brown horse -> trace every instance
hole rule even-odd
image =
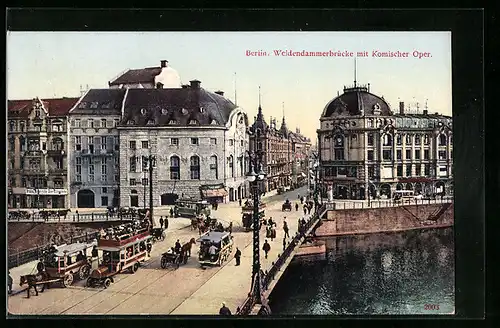
[[[30,298],[30,290],[33,288],[35,290],[36,296],[38,296],[37,283],[38,283],[44,279],[44,275],[39,273],[39,274],[22,275],[20,278],[20,284],[18,285],[22,286],[26,284],[28,285],[27,292],[27,298]],[[42,288],[41,292],[43,292],[47,284],[43,283],[45,284],[42,284]]]
[[[188,243],[184,244],[181,248],[181,254],[186,254],[189,258],[191,255],[191,253],[192,245],[196,243],[196,241],[193,237]]]

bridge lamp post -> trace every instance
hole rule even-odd
[[[154,224],[153,213],[153,167],[156,166],[156,156],[150,154],[147,158],[148,165],[149,171],[149,200],[149,214],[151,226],[152,228]]]
[[[145,172],[143,172],[142,184],[143,186],[143,209],[146,209],[146,196],[147,182],[147,176]]]
[[[262,142],[260,139],[261,129],[257,127],[257,128],[252,127],[248,129],[250,135],[254,140],[254,149],[253,153],[249,153],[249,168],[250,172],[247,175],[247,179],[250,183],[252,191],[253,205],[253,258],[252,273],[251,296],[254,300],[254,304],[261,304],[262,306],[258,314],[270,314],[271,312],[266,300],[263,296],[263,290],[262,281],[264,277],[261,275],[260,252],[260,242],[259,237],[260,229],[260,217],[259,204],[261,191],[259,187],[266,177],[266,173],[264,172],[262,167],[263,151]]]
[[[318,182],[318,175],[319,163],[316,161],[313,166],[315,182],[314,185],[314,194],[315,210],[317,210],[319,206],[318,195],[319,191]]]

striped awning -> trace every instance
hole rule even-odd
[[[203,197],[207,198],[216,197],[223,197],[227,196],[227,191],[223,188],[219,188],[221,189],[210,189],[202,190],[202,193]]]

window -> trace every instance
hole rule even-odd
[[[75,150],[77,151],[81,151],[82,147],[81,144],[81,136],[76,136],[75,139]]]
[[[229,139],[229,146],[233,146],[234,143],[233,139]]]
[[[142,172],[146,172],[150,169],[149,168],[148,162],[149,160],[148,156],[142,156]]]
[[[344,136],[340,135],[338,135],[334,137],[334,160],[344,160]]]
[[[15,139],[12,135],[9,139],[9,149],[10,151],[14,151],[15,149]]]
[[[212,145],[216,145],[217,143],[217,139],[215,138],[210,138],[210,144]]]
[[[101,166],[101,174],[106,175],[107,173],[107,166],[104,162]]]
[[[79,128],[81,127],[81,120],[79,119],[75,119],[74,122],[74,127]]]
[[[131,150],[135,150],[136,148],[136,141],[130,141],[129,143],[129,147]]]
[[[105,136],[101,136],[101,150],[106,150],[107,142],[107,137]]]
[[[82,175],[78,174],[76,176],[76,182],[82,182],[81,176]]]
[[[198,138],[191,138],[191,145],[198,145],[199,143],[199,142]]]
[[[372,128],[374,124],[374,120],[373,119],[369,119],[367,122],[367,126],[371,128],[371,126]]]
[[[135,186],[136,184],[136,179],[132,178],[129,180],[130,187],[131,186]]]
[[[101,206],[108,206],[108,197],[106,196],[101,196]]]
[[[89,136],[88,139],[88,144],[90,145],[94,143],[94,137],[93,136]]]
[[[101,183],[105,184],[106,182],[107,184],[107,175],[105,174],[101,174]]]
[[[412,144],[412,140],[411,135],[406,134],[408,135],[406,135],[405,143],[406,145],[410,145]]]
[[[108,191],[107,187],[102,187],[102,193],[107,193]]]
[[[244,142],[242,139],[240,142],[240,146],[243,147],[244,147]]]
[[[170,179],[175,180],[179,180],[180,178],[180,160],[178,156],[172,156],[170,159]]]
[[[384,134],[383,137],[383,146],[392,146],[392,136],[388,134]]]
[[[93,174],[89,174],[88,177],[88,182],[92,182],[92,184],[95,180],[94,175]]]
[[[412,164],[407,164],[406,167],[406,175],[407,177],[411,177],[412,175]]]
[[[30,159],[29,162],[29,167],[31,170],[35,170],[37,171],[41,169],[41,160],[39,159]]]
[[[100,127],[102,128],[106,128],[107,125],[106,120],[107,119],[101,119],[100,123]]]
[[[119,142],[119,138],[118,136],[114,136],[113,138],[114,150],[117,151],[119,150],[120,146]]]
[[[64,167],[63,163],[63,159],[61,158],[56,158],[58,159],[54,159],[54,164],[55,162],[56,169],[62,170]]]
[[[368,133],[368,146],[373,146],[373,133]]]
[[[93,144],[89,144],[89,153],[92,154],[94,153],[94,145]]]
[[[409,160],[412,158],[411,155],[411,151],[412,150],[408,149],[406,151],[406,159]]]
[[[114,119],[114,127],[117,127],[119,124],[119,119]]]
[[[120,175],[116,174],[114,176],[114,182],[119,182],[119,176]]]
[[[149,148],[149,142],[147,141],[142,141],[142,148],[145,149]]]
[[[446,141],[446,136],[443,134],[442,133],[439,137],[439,146],[446,146],[447,142]]]
[[[98,106],[98,102],[91,102],[90,108],[93,109],[97,108]]]
[[[9,121],[9,131],[15,131],[15,122],[13,121]]]
[[[374,161],[374,151],[372,150],[368,150],[368,160],[372,161],[373,159]]]
[[[52,150],[62,150],[64,149],[63,140],[60,138],[54,138],[52,141]]]
[[[397,134],[396,137],[396,144],[398,145],[402,145],[402,136],[399,134]]]
[[[415,174],[416,176],[420,176],[421,174],[421,166],[420,164],[416,164],[415,167],[415,172],[416,170]]]
[[[399,148],[396,152],[396,156],[397,160],[401,160],[402,158],[402,150],[399,150]]]
[[[426,133],[426,135],[424,135],[424,144],[427,145],[429,144],[429,137]]]
[[[82,159],[81,157],[77,157],[75,158],[76,168],[76,174],[80,175],[82,170],[81,171],[82,165]]]
[[[368,166],[368,175],[370,179],[373,179],[375,176],[375,168],[372,164],[371,166]]]
[[[234,160],[233,155],[230,155],[228,158],[229,170],[232,178],[233,176],[234,178]]]
[[[63,180],[61,179],[55,179],[53,183],[54,183],[54,188],[58,189],[63,187]]]
[[[55,132],[62,132],[63,130],[62,126],[59,122],[59,124],[53,124],[52,127],[52,131]]]
[[[390,150],[383,150],[383,160],[392,160],[392,151]]]
[[[95,168],[94,164],[89,164],[89,174],[93,174],[91,175],[95,174]]]
[[[179,145],[179,139],[177,138],[171,138],[170,140],[170,144],[173,145]]]
[[[421,143],[421,137],[420,135],[416,135],[415,138],[415,145],[420,145]]]
[[[430,176],[430,166],[429,164],[425,164],[424,167],[424,175],[426,176]]]
[[[200,162],[199,157],[195,155],[196,156],[191,156],[190,161],[190,171],[191,179],[200,179]]]
[[[420,149],[416,149],[415,152],[415,158],[416,160],[420,160],[421,158],[421,151]]]
[[[446,151],[444,151],[440,150],[438,153],[438,158],[441,160],[445,160],[446,158]]]
[[[397,165],[397,177],[402,177],[403,175],[403,165]]]
[[[90,128],[94,128],[94,120],[93,119],[89,119],[88,122],[88,127]]]
[[[424,160],[428,160],[430,156],[430,152],[429,149],[425,149],[424,152]]]
[[[46,142],[42,142],[42,150],[44,150],[45,151],[47,147],[46,146]]]
[[[131,158],[130,156],[129,167],[129,171],[132,172],[136,172],[136,164],[137,160],[136,156],[132,156]]]
[[[192,120],[189,121],[189,124],[192,125],[196,125],[198,123],[197,120],[192,119]]]

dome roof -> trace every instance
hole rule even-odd
[[[344,88],[344,93],[330,101],[326,106],[321,116],[322,118],[338,116],[374,115],[393,115],[388,104],[384,99],[369,92],[367,87],[356,87]]]

